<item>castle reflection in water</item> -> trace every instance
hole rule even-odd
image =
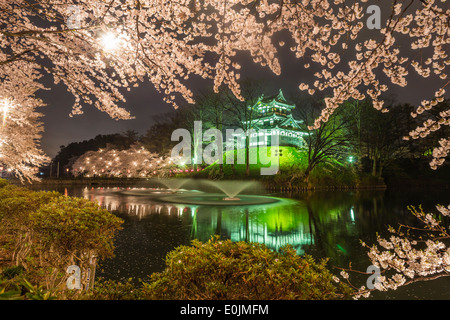
[[[276,203],[260,205],[236,206],[186,205],[160,202],[150,196],[124,194],[123,190],[131,190],[122,188],[99,188],[85,187],[82,196],[88,199],[96,201],[103,207],[112,212],[123,214],[129,219],[135,219],[143,221],[154,215],[171,216],[171,223],[178,223],[185,226],[191,240],[195,239],[206,241],[214,235],[219,235],[223,238],[235,241],[245,241],[262,243],[275,251],[289,243],[297,250],[298,254],[303,254],[317,247],[316,238],[328,238],[322,234],[324,223],[333,220],[343,222],[348,234],[355,222],[355,211],[350,207],[345,208],[345,217],[343,217],[343,207],[327,210],[326,221],[319,215],[315,215],[312,211],[313,206],[304,202],[290,199],[281,199]],[[340,244],[334,244],[334,248],[341,248],[345,251]],[[322,244],[321,249],[327,251],[327,247]]]
[[[268,205],[236,206],[215,206],[185,205],[159,202],[149,196],[132,195],[134,188],[91,187],[77,186],[49,186],[48,189],[55,190],[70,196],[82,197],[99,202],[102,206],[120,217],[124,220],[123,228],[117,235],[115,241],[115,258],[103,260],[98,275],[110,279],[122,280],[132,278],[143,279],[154,272],[161,272],[166,268],[165,259],[168,253],[178,246],[187,245],[195,238],[206,242],[212,235],[219,235],[223,238],[235,241],[247,241],[263,243],[275,251],[285,244],[291,244],[299,254],[309,254],[316,258],[329,258],[328,266],[348,267],[350,262],[355,270],[365,271],[371,263],[367,255],[367,249],[361,245],[361,240],[370,245],[377,243],[376,235],[389,236],[387,226],[412,225],[418,221],[406,207],[411,206],[422,206],[425,212],[434,212],[436,203],[448,203],[448,189],[436,189],[426,194],[421,190],[403,190],[399,189],[375,190],[319,191],[272,195],[282,197],[282,201]],[[422,292],[420,287],[399,295],[399,299],[431,299],[430,292],[438,299],[446,299],[449,295],[447,282],[438,286],[428,288]],[[429,281],[430,287],[436,281]]]

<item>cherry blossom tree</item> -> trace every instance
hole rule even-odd
[[[449,42],[449,11],[444,0],[393,0],[382,9],[390,12],[386,24],[370,38],[364,37],[369,1],[321,0],[208,0],[204,1],[186,0],[175,1],[145,0],[93,0],[83,1],[1,0],[0,5],[0,79],[18,86],[23,79],[15,74],[15,70],[27,70],[35,75],[29,80],[36,90],[42,89],[41,75],[50,78],[54,84],[62,83],[74,97],[72,115],[81,114],[83,105],[93,105],[116,119],[127,119],[133,116],[122,106],[125,101],[123,91],[148,80],[165,96],[164,100],[177,107],[177,95],[193,103],[193,94],[188,85],[189,78],[212,78],[216,92],[223,85],[228,86],[237,97],[242,99],[238,82],[241,66],[237,54],[243,52],[249,53],[255,63],[281,74],[281,66],[278,56],[280,48],[288,42],[291,51],[308,68],[313,64],[318,67],[313,84],[300,83],[300,89],[313,93],[318,90],[327,92],[326,106],[314,124],[316,128],[329,119],[334,110],[349,98],[361,99],[371,97],[376,108],[384,112],[388,111],[379,96],[392,85],[407,86],[407,75],[412,71],[425,78],[433,76],[442,79],[442,86],[437,88],[434,99],[425,98],[414,114],[428,110],[443,98],[448,81],[445,67],[450,63],[445,48]],[[449,123],[450,110],[442,112],[440,119],[427,121],[408,135],[412,138],[423,137]],[[448,154],[450,143],[446,137],[434,151],[433,168],[439,166]],[[410,45],[403,54],[396,43],[400,37],[406,37]],[[15,92],[14,100],[30,99],[35,92]],[[287,33],[289,41],[276,42],[276,34]],[[416,57],[410,58],[410,51],[417,52]]]
[[[239,57],[241,53],[249,54],[254,62],[278,75],[283,73],[278,53],[286,45],[306,70],[315,69],[313,83],[299,83],[299,89],[312,93],[324,91],[326,105],[312,127],[317,128],[350,98],[358,100],[371,97],[375,108],[383,112],[389,112],[381,97],[383,93],[393,86],[407,87],[409,75],[415,74],[427,81],[436,77],[440,83],[431,98],[426,92],[421,104],[410,116],[415,117],[443,101],[448,80],[448,55],[450,10],[445,0],[391,0],[382,4],[388,18],[385,24],[367,34],[369,1],[323,0],[163,0],[66,0],[0,0],[0,100],[4,106],[0,145],[1,161],[22,177],[32,177],[32,167],[46,160],[38,145],[41,126],[36,109],[44,103],[35,97],[37,92],[61,83],[74,98],[71,115],[82,114],[84,105],[92,105],[115,119],[133,118],[125,107],[125,92],[145,81],[153,84],[158,91],[164,94],[164,101],[177,107],[179,98],[194,103],[189,81],[193,79],[211,79],[216,92],[226,85],[237,98],[243,100],[238,82],[242,69]],[[416,272],[430,261],[447,263],[448,255],[440,242],[426,242],[427,251],[420,252],[408,249],[409,243],[396,237],[383,242],[384,246],[398,250],[395,257],[388,252],[371,249],[372,260],[382,266],[387,265],[402,273]],[[450,110],[445,110],[435,119],[428,119],[420,126],[405,135],[405,139],[420,139],[450,124]],[[450,137],[441,139],[433,152],[432,168],[437,168],[443,164],[450,150]],[[138,147],[128,155],[125,165],[131,172],[134,160],[157,159],[148,153],[141,159]],[[380,288],[405,282],[401,275],[396,277],[380,283]],[[412,262],[414,254],[427,256],[419,265]],[[87,153],[74,167],[83,167],[89,157]],[[400,39],[406,39],[408,46],[399,48]],[[433,221],[426,216],[417,215],[426,222]],[[279,42],[280,33],[286,38]],[[116,158],[108,158],[112,164]]]
[[[72,172],[75,176],[94,177],[116,177],[137,178],[160,177],[166,177],[179,170],[175,165],[170,156],[166,157],[150,152],[146,149],[140,143],[136,143],[128,149],[120,150],[110,146],[96,151],[89,151],[76,159],[72,166]]]
[[[43,128],[40,120],[41,114],[35,110],[43,105],[41,101],[30,95],[38,85],[35,81],[39,76],[34,70],[26,67],[20,70],[9,70],[10,77],[0,82],[0,114],[1,118],[0,129],[0,163],[4,169],[17,176],[22,182],[34,180],[37,172],[37,167],[49,160],[47,156],[40,150],[39,144]],[[11,65],[3,66],[3,70],[9,69]]]
[[[378,245],[374,244],[370,246],[363,242],[361,244],[369,250],[368,254],[373,267],[370,271],[376,273],[371,275],[372,279],[368,280],[365,285],[359,286],[353,283],[350,276],[351,272],[362,272],[351,268],[340,271],[341,279],[336,276],[335,281],[344,281],[355,289],[354,298],[358,299],[362,297],[367,298],[374,290],[382,291],[395,290],[402,286],[421,281],[431,280],[450,275],[450,249],[447,244],[450,237],[449,226],[442,221],[450,216],[450,206],[436,205],[437,213],[425,213],[422,208],[412,207],[408,208],[420,223],[420,227],[400,224],[397,229],[389,227],[390,238],[384,238],[377,234]]]

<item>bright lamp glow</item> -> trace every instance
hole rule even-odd
[[[121,39],[120,41],[119,37],[114,33],[112,32],[108,32],[104,34],[100,39],[101,44],[104,50],[109,52],[117,50],[120,46]]]
[[[13,106],[10,100],[8,99],[4,99],[0,100],[0,110],[3,114],[3,124],[5,123],[6,119],[7,116],[9,111]]]

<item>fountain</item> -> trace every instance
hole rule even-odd
[[[207,192],[203,193],[176,193],[176,194],[158,197],[158,200],[166,202],[202,205],[244,205],[267,204],[279,201],[278,198],[256,195],[241,195],[241,192],[251,187],[256,187],[260,185],[256,182],[252,181],[210,181],[206,180],[204,185],[216,187],[223,192],[221,193],[211,193]]]
[[[253,181],[239,181],[237,184],[236,181],[206,181],[206,183],[220,189],[223,192],[228,196],[222,199],[228,201],[230,201],[240,200],[240,199],[236,197],[236,196],[244,190],[250,187],[251,186],[256,186],[256,183]]]
[[[191,179],[154,179],[154,181],[160,184],[162,184],[167,188],[156,187],[158,188],[134,188],[124,191],[120,191],[120,193],[128,195],[141,196],[155,196],[180,193],[195,192],[193,191],[188,191],[180,188],[187,183]]]
[[[172,179],[159,179],[155,180],[163,184],[174,193],[176,193],[180,190],[183,185],[187,183],[190,179],[181,179],[176,178]]]

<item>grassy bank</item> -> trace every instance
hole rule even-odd
[[[281,146],[278,150],[279,159],[277,174],[262,175],[260,170],[271,167],[270,159],[266,156],[261,156],[256,149],[251,149],[249,163],[249,175],[246,174],[246,165],[240,163],[245,163],[245,149],[230,151],[224,154],[224,165],[214,163],[197,172],[191,172],[192,164],[182,169],[189,169],[189,172],[175,174],[171,177],[216,180],[242,180],[247,179],[259,181],[269,191],[321,190],[349,189],[360,188],[385,188],[384,180],[372,176],[359,174],[354,165],[348,163],[344,164],[335,161],[319,164],[310,174],[308,183],[304,182],[303,173],[307,165],[307,155],[293,147]],[[32,182],[33,187],[38,186],[89,186],[156,187],[160,186],[150,177],[143,178],[105,177],[98,177],[93,178],[79,177],[44,178]],[[261,153],[266,155],[271,153],[271,147],[263,147]],[[10,180],[12,184],[21,185],[20,181]],[[232,156],[236,164],[229,164]]]
[[[238,164],[238,159],[245,159],[245,150],[230,151],[224,154],[224,158],[223,165],[216,163],[211,164],[203,170],[195,174],[195,177],[209,179],[251,179],[260,181],[269,190],[278,190],[283,191],[321,189],[331,190],[340,189],[369,188],[386,188],[384,180],[367,174],[362,174],[358,172],[355,166],[349,163],[340,163],[334,160],[320,164],[313,169],[306,183],[303,176],[307,166],[307,154],[293,147],[281,146],[279,152],[278,173],[273,175],[261,175],[261,169],[270,167],[271,163],[263,164],[267,159],[263,156],[261,161],[257,151],[250,152],[249,169],[249,175],[246,174],[246,164]],[[270,154],[272,148],[268,147],[262,147],[262,154]],[[234,157],[236,164],[230,164],[226,160]]]
[[[317,165],[312,171],[306,184],[303,175],[307,166],[307,156],[305,152],[297,151],[294,147],[280,146],[279,151],[279,166],[277,174],[269,175],[261,175],[261,169],[270,167],[270,161],[267,165],[261,164],[261,158],[255,150],[250,151],[250,158],[249,175],[246,174],[246,165],[241,163],[245,162],[245,150],[235,150],[225,153],[223,164],[214,163],[205,167],[200,172],[190,172],[192,165],[188,165],[182,168],[190,171],[170,176],[177,178],[207,179],[214,180],[243,180],[247,179],[260,181],[268,191],[326,190],[367,189],[373,189],[391,187],[438,187],[450,188],[450,166],[444,167],[437,170],[431,170],[427,162],[423,160],[413,160],[409,159],[401,160],[386,167],[382,178],[375,177],[368,173],[364,173],[362,167],[358,167],[355,163],[341,163],[332,159],[328,162]],[[143,178],[118,178],[98,177],[92,178],[76,177],[63,177],[59,178],[44,178],[37,182],[33,182],[33,185],[90,186],[156,187],[158,186],[151,177]],[[270,147],[262,147],[262,153],[270,154]],[[235,164],[230,164],[229,160],[233,156]],[[10,181],[15,184],[21,184],[20,181]],[[263,161],[269,159],[263,157]]]

